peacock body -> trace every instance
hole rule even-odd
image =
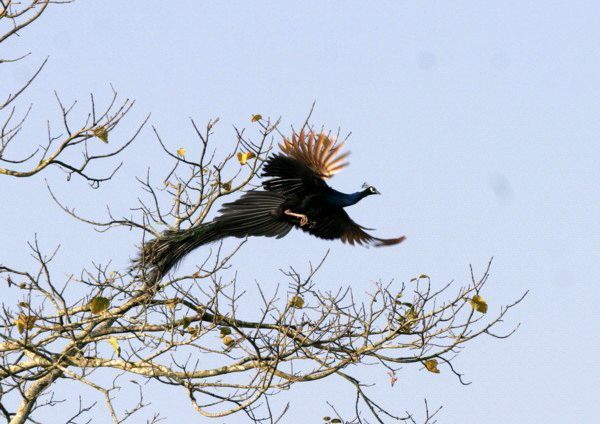
[[[404,240],[404,236],[388,239],[377,238],[369,234],[349,217],[344,208],[356,204],[365,197],[379,193],[374,187],[365,185],[363,190],[349,194],[340,192],[330,187],[325,180],[347,166],[345,159],[349,153],[340,153],[343,144],[332,141],[327,135],[301,131],[293,134],[291,139],[285,138],[280,146],[282,152],[270,156],[265,163],[261,177],[263,190],[248,191],[234,202],[224,204],[219,214],[213,221],[180,231],[166,231],[159,237],[146,243],[143,247],[138,261],[146,272],[148,281],[157,282],[185,256],[198,247],[227,237],[245,238],[249,236],[284,237],[293,227],[323,239],[340,239],[343,243],[380,246],[396,245]]]

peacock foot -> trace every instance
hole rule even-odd
[[[307,225],[309,222],[307,215],[292,212],[290,209],[286,209],[283,214],[290,216],[295,217],[300,219],[299,224],[301,227]]]

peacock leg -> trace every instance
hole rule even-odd
[[[295,217],[300,219],[300,223],[299,221],[300,226],[304,226],[304,225],[308,224],[308,219],[307,215],[303,214],[295,213],[290,210],[291,209],[286,209],[284,212],[284,214],[290,216]]]

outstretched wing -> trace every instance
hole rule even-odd
[[[270,157],[264,165],[262,177],[272,177],[263,182],[264,189],[281,192],[287,195],[310,191],[326,185],[324,179],[329,178],[349,164],[344,159],[350,154],[340,152],[345,142],[336,143],[327,134],[301,131],[299,134],[294,132],[291,139],[285,137],[280,145],[281,153]]]
[[[287,234],[293,227],[291,224],[279,218],[277,211],[285,200],[283,196],[275,192],[253,190],[245,193],[238,199],[230,203],[225,203],[220,210],[220,214],[213,221],[221,234],[240,238],[250,236],[261,236],[281,238]]]
[[[354,222],[342,208],[336,208],[328,216],[317,221],[311,226],[300,227],[305,231],[317,237],[325,239],[340,239],[345,243],[363,245],[372,245],[376,247],[394,245],[399,243],[405,240],[405,235],[397,238],[385,239],[375,237],[364,231],[365,228]]]

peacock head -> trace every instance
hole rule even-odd
[[[376,188],[372,186],[365,182],[362,186],[364,196],[379,194],[381,194]]]

